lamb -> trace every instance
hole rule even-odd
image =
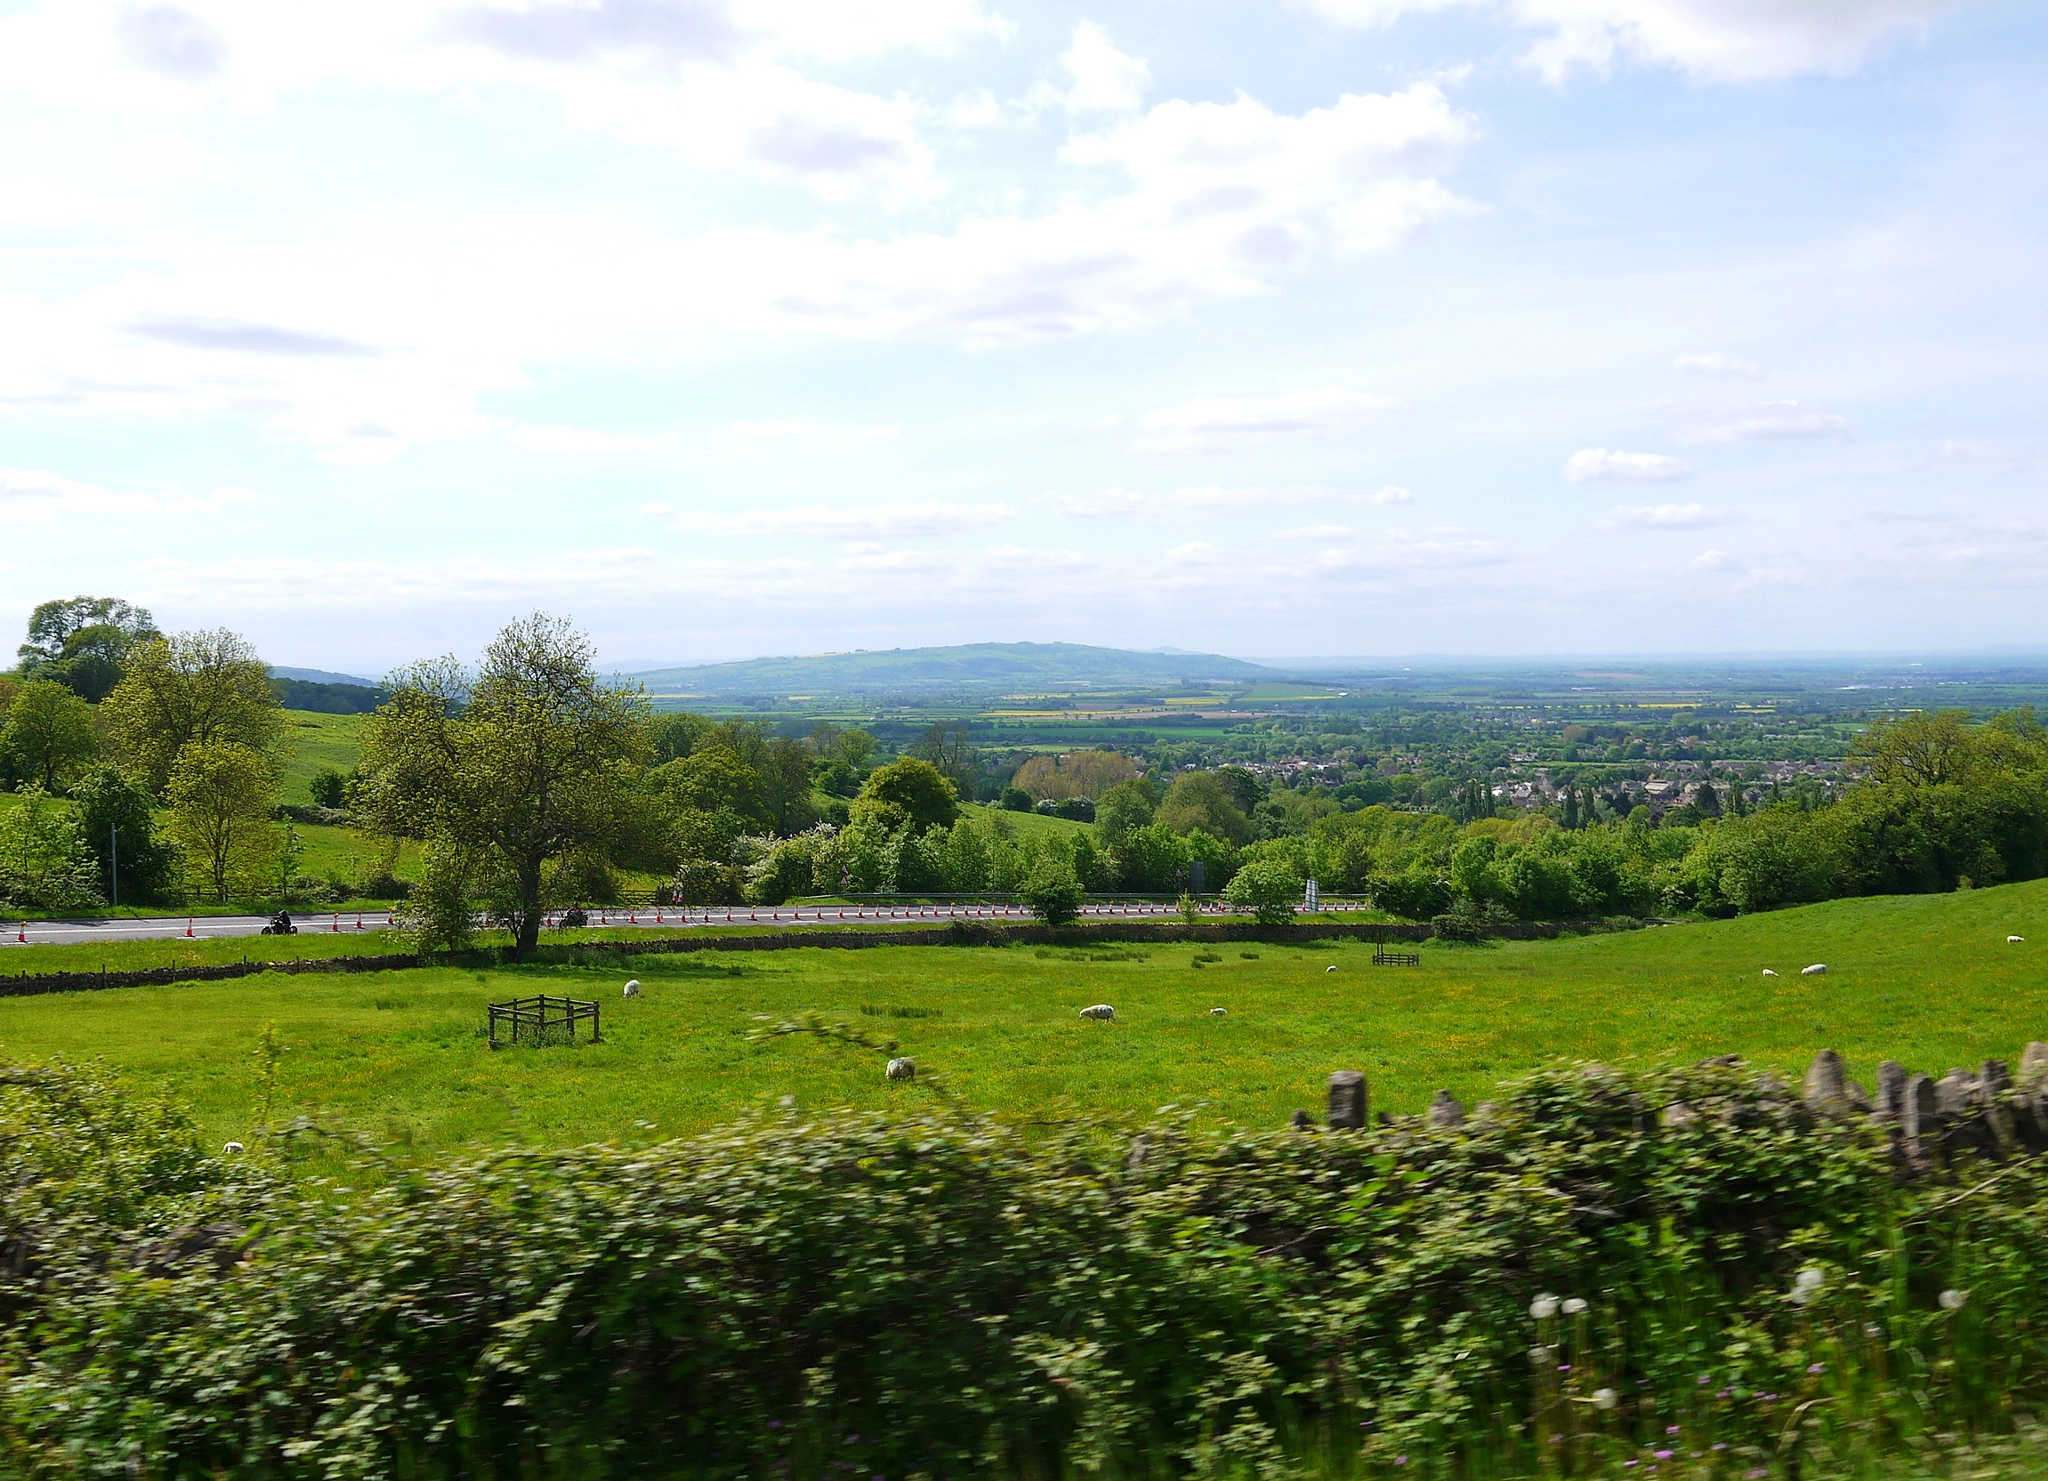
[[[908,1081],[914,1079],[916,1072],[914,1060],[904,1057],[899,1057],[888,1060],[885,1072],[886,1078],[892,1081]]]
[[[1114,1021],[1116,1012],[1112,1006],[1105,1004],[1097,1004],[1080,1010],[1078,1017],[1085,1019],[1103,1021]]]
[[[1225,1007],[1215,1007],[1209,1010],[1209,1016],[1226,1016],[1228,1011]]]
[[[640,995],[641,985],[638,979],[630,979],[623,986],[623,997],[632,998]]]
[[[1766,977],[1776,977],[1780,975],[1774,969],[1766,968],[1762,970],[1762,975]]]
[[[245,1152],[246,1148],[242,1142],[235,1140],[225,1142],[222,1149],[223,1155],[239,1154]]]
[[[1828,967],[1824,964],[1816,963],[1801,969],[1801,975],[1825,975],[1828,971]]]
[[[2009,935],[2006,939],[2008,944],[2022,944],[2025,940],[2024,936],[2016,935]]]

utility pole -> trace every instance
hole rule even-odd
[[[110,907],[118,908],[118,874],[117,825],[110,820],[109,829]]]

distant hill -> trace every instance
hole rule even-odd
[[[379,687],[379,681],[370,678],[317,669],[271,665],[268,670],[274,678],[294,680],[326,685],[343,685],[374,689]]]
[[[1064,689],[1110,690],[1209,681],[1236,683],[1278,677],[1277,672],[1242,660],[1209,654],[1149,653],[1063,643],[989,643],[785,657],[662,669],[632,675],[651,691],[730,695],[851,694],[885,691]]]
[[[355,683],[323,683],[285,677],[273,670],[271,684],[282,706],[287,709],[329,714],[365,714],[375,711],[384,696],[381,688]]]

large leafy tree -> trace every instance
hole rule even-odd
[[[16,775],[34,778],[48,791],[57,791],[60,780],[86,765],[97,749],[91,705],[55,680],[36,679],[23,686],[7,712],[4,729],[0,729],[0,747]]]
[[[226,741],[267,756],[276,751],[283,735],[280,705],[266,668],[247,640],[223,629],[144,640],[128,655],[127,674],[100,707],[120,762],[155,792],[163,793],[181,752],[189,745]]]
[[[394,676],[391,698],[371,718],[364,744],[359,811],[385,832],[436,842],[446,857],[470,860],[475,884],[500,894],[522,956],[536,945],[542,920],[544,876],[550,861],[578,852],[605,852],[623,831],[636,775],[650,752],[645,696],[599,682],[589,640],[563,621],[538,612],[503,629],[489,647],[474,675],[451,658],[418,665]]]
[[[928,761],[906,757],[874,770],[852,807],[854,822],[869,822],[890,831],[906,827],[915,832],[950,826],[958,816],[957,794],[953,783]]]
[[[275,775],[268,756],[231,740],[213,739],[189,744],[179,752],[168,783],[172,835],[183,848],[197,887],[222,904],[234,894],[252,891],[266,874],[275,841],[269,820],[275,793]]]
[[[25,675],[55,680],[95,703],[110,693],[123,676],[126,659],[137,644],[159,636],[150,612],[120,599],[82,596],[41,603],[31,615],[26,642],[17,651]]]

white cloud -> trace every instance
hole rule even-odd
[[[1762,367],[1755,362],[1719,352],[1681,354],[1675,357],[1674,368],[1683,373],[1697,376],[1744,379],[1756,379],[1763,375]]]
[[[521,425],[513,431],[510,438],[512,445],[523,450],[573,456],[583,456],[648,450],[667,442],[672,434],[655,435],[611,433],[560,425]]]
[[[813,505],[775,509],[722,512],[683,511],[674,515],[675,528],[692,533],[742,537],[809,538],[841,541],[956,534],[985,527],[1014,518],[1019,511],[1005,504],[963,504],[939,500],[859,506]]]
[[[1850,426],[1843,416],[1809,408],[1791,400],[1730,409],[1712,420],[1698,423],[1681,431],[1680,440],[1692,444],[1722,444],[1765,440],[1830,438],[1846,436]]]
[[[1156,520],[1181,520],[1200,515],[1234,515],[1278,508],[1351,505],[1395,506],[1414,502],[1411,491],[1391,484],[1370,490],[1338,490],[1320,486],[1281,488],[1207,486],[1152,493],[1113,488],[1089,495],[1047,494],[1036,500],[1064,516],[1078,518],[1130,518]]]
[[[1268,396],[1197,398],[1179,407],[1157,409],[1140,416],[1133,450],[1157,452],[1210,451],[1252,447],[1287,438],[1326,435],[1354,430],[1373,424],[1398,403],[1390,397],[1332,387],[1317,390]]]
[[[1613,451],[1602,448],[1591,448],[1578,451],[1569,458],[1563,468],[1564,476],[1572,483],[1601,481],[1662,482],[1686,479],[1692,476],[1693,469],[1681,460],[1662,455]]]
[[[1060,60],[1072,83],[1061,99],[1068,110],[1077,113],[1103,112],[1114,113],[1133,112],[1140,108],[1151,81],[1148,63],[1118,50],[1101,27],[1085,21],[1077,26],[1069,49]]]
[[[1707,528],[1733,522],[1735,516],[1726,512],[1711,510],[1696,502],[1683,504],[1616,506],[1596,523],[1602,528],[1636,533]]]
[[[1704,571],[1717,571],[1727,569],[1734,563],[1728,552],[1717,549],[1709,549],[1694,557],[1690,564],[1692,568]]]
[[[1333,524],[1313,524],[1273,532],[1271,538],[1278,540],[1321,542],[1325,543],[1354,537],[1358,533],[1353,527]]]
[[[113,490],[44,470],[0,467],[0,518],[9,523],[50,524],[65,516],[128,514],[210,515],[256,502],[259,496],[245,489],[221,488],[204,495]]]
[[[1727,81],[1772,79],[1816,72],[1841,74],[1855,69],[1876,45],[1895,36],[1923,34],[1935,19],[1962,7],[1968,0],[1301,0],[1308,7],[1343,25],[1382,26],[1409,12],[1434,11],[1465,3],[1544,34],[1529,50],[1524,60],[1555,80],[1580,67],[1604,71],[1620,56],[1674,67],[1701,77]]]
[[[783,438],[809,435],[817,429],[815,423],[804,419],[737,420],[728,428],[727,435],[733,438],[746,439]]]
[[[2010,449],[1971,440],[1949,439],[1942,444],[1941,455],[1944,461],[2009,470],[2025,467],[2029,461],[2025,456]]]

